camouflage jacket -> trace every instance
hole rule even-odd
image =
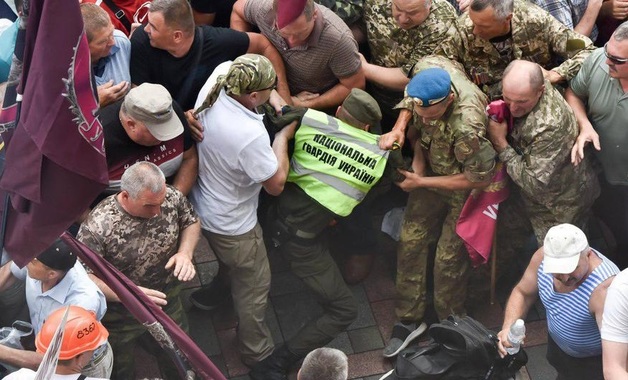
[[[442,67],[450,73],[452,80],[452,88],[455,98],[447,111],[440,120],[426,125],[415,113],[411,123],[419,132],[420,143],[423,148],[429,175],[443,176],[463,173],[471,182],[479,182],[491,179],[494,173],[496,153],[491,144],[486,138],[486,127],[488,120],[485,110],[488,102],[486,95],[480,91],[478,87],[469,81],[457,63],[438,56],[429,56],[416,63],[415,71],[431,67]],[[409,104],[406,98],[404,104]]]
[[[569,29],[544,10],[523,0],[514,0],[514,10],[511,22],[512,41],[512,53],[510,59],[502,58],[491,42],[477,37],[473,33],[473,25],[467,12],[461,16],[456,27],[460,28],[455,32],[450,33],[450,37],[435,52],[462,63],[469,77],[486,93],[493,99],[501,97],[501,89],[500,82],[502,74],[506,67],[512,60],[521,59],[535,62],[548,70],[552,69],[568,80],[575,76],[584,60],[595,48],[589,38]],[[570,50],[572,46],[576,46],[583,43],[585,47],[581,49]],[[564,60],[560,65],[555,67],[555,63],[558,56]]]
[[[116,199],[117,195],[112,195],[101,202],[92,210],[87,219],[81,226],[77,238],[117,268],[137,285],[162,291],[168,283],[175,279],[164,267],[171,256],[178,252],[179,244],[179,237],[182,230],[195,223],[198,219],[190,203],[185,196],[173,187],[168,186],[165,200],[162,206],[160,215],[149,219],[134,217],[125,212]]]
[[[419,58],[432,54],[436,48],[447,37],[448,33],[455,31],[452,27],[456,22],[457,16],[453,7],[444,0],[433,0],[428,18],[420,25],[408,30],[400,29],[392,15],[392,0],[372,0],[365,3],[364,15],[368,32],[368,39],[372,57],[372,63],[383,67],[399,67],[408,76],[412,67]]]
[[[514,119],[514,127],[508,138],[510,146],[500,153],[498,158],[505,163],[510,178],[519,187],[526,202],[533,202],[558,211],[565,207],[577,207],[581,204],[590,204],[589,200],[596,198],[599,193],[598,182],[588,160],[575,167],[571,164],[570,153],[579,131],[578,125],[573,112],[558,90],[557,90],[546,80],[545,91],[538,103],[527,116]]]
[[[362,17],[363,13],[364,0],[316,0],[314,1],[328,8],[338,15],[347,25],[351,25],[358,21]]]

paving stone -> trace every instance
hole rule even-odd
[[[355,321],[348,327],[348,330],[358,329],[371,326],[375,326],[375,322],[366,293],[362,285],[355,285],[350,287],[350,291],[351,290],[356,300],[358,309],[358,314]]]
[[[528,361],[526,368],[530,378],[536,380],[552,380],[556,379],[557,374],[555,370],[547,361],[545,357],[547,348],[546,345],[542,345],[534,347],[526,347],[526,352],[528,356]]]
[[[223,356],[229,377],[235,377],[247,374],[250,370],[241,361],[239,352],[237,348],[237,340],[235,328],[219,331],[217,333],[221,346]]]
[[[289,262],[284,259],[280,251],[281,250],[268,248],[267,252],[270,265],[272,273],[284,272],[290,270]]]
[[[352,330],[348,332],[349,338],[354,352],[357,353],[379,349],[381,350],[384,346],[383,341],[381,335],[377,326],[367,327],[367,328]]]
[[[347,355],[353,354],[354,352],[352,345],[347,332],[343,332],[336,337],[336,338],[326,345],[326,347],[334,348],[339,350],[343,352]]]
[[[392,369],[392,364],[382,356],[381,350],[370,351],[356,354],[348,355],[349,363],[349,374],[348,378],[351,379],[367,376],[374,374],[385,373]]]
[[[470,313],[471,316],[488,328],[495,331],[500,331],[502,326],[503,322],[504,315],[502,307],[497,303],[491,305],[490,301],[486,300],[483,304],[475,308],[472,313]]]
[[[371,303],[371,309],[375,320],[381,335],[385,344],[389,338],[390,338],[394,324],[398,321],[394,310],[395,300],[382,300],[384,301],[375,302]]]
[[[194,262],[198,264],[199,263],[209,262],[212,261],[216,261],[215,255],[211,249],[206,239],[201,235],[201,236],[195,250],[194,255]]]
[[[396,296],[396,291],[394,282],[390,273],[389,265],[386,259],[379,254],[376,258],[373,269],[370,274],[363,283],[365,289],[370,302],[392,299]]]
[[[276,347],[283,344],[284,340],[278,320],[271,300],[269,300],[268,306],[266,311],[265,318],[267,324],[271,333],[274,343]]]
[[[237,322],[232,302],[226,302],[220,307],[210,312],[212,317],[212,320],[216,330],[217,331],[233,328],[237,325]]]
[[[196,265],[197,276],[202,286],[208,285],[212,282],[218,271],[218,263],[219,262],[215,261],[200,263]]]
[[[216,332],[211,319],[211,313],[209,312],[200,310],[196,308],[190,308],[187,312],[190,329],[193,333],[190,335],[194,341],[203,351],[208,356],[213,356],[221,354],[221,349]]]

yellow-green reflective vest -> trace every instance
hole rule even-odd
[[[290,165],[288,181],[296,184],[312,198],[337,215],[346,216],[362,201],[368,192],[382,177],[389,152],[379,148],[378,143],[379,136],[355,128],[322,112],[310,109],[305,113],[300,126],[295,135],[295,148]]]

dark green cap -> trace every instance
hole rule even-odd
[[[349,114],[357,120],[373,127],[379,126],[382,116],[381,110],[376,100],[366,92],[357,88],[353,88],[342,104],[342,108]]]

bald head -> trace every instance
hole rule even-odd
[[[533,62],[522,60],[515,60],[510,63],[505,70],[503,76],[503,84],[506,85],[506,82],[513,82],[517,85],[529,85],[530,90],[539,90],[544,84],[543,72],[540,66]]]
[[[520,60],[515,60],[509,64],[504,72],[502,80],[502,85],[503,99],[508,106],[513,117],[517,118],[527,115],[536,106],[544,92],[544,80],[542,68],[537,64],[532,62]]]

